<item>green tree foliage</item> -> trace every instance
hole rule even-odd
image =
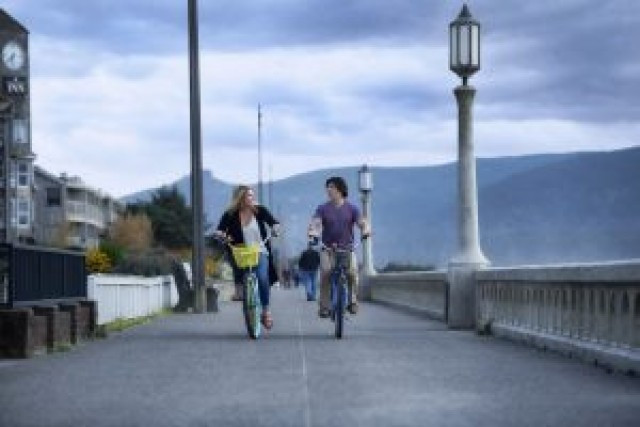
[[[150,202],[144,203],[140,203],[128,206],[128,212],[135,213],[145,212],[151,221],[154,239],[157,244],[169,249],[178,249],[192,246],[192,212],[191,208],[187,206],[185,198],[179,193],[176,186],[170,187],[163,187],[159,189],[153,194]]]
[[[100,243],[99,248],[101,252],[107,255],[110,260],[112,267],[118,264],[122,261],[125,256],[125,251],[122,247],[115,243],[109,240],[104,240]]]

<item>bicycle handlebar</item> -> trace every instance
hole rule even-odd
[[[218,241],[230,247],[234,246],[238,246],[232,244],[232,241],[226,232],[223,236],[219,234],[215,234],[213,235],[213,239]],[[260,244],[264,244],[268,241],[277,236],[270,232],[268,232],[268,234],[265,238],[261,240]]]
[[[329,251],[338,252],[352,252],[360,246],[358,243],[354,243],[350,245],[349,246],[348,248],[340,247],[336,244],[332,245],[327,245],[323,242],[319,240],[318,244],[321,248]]]

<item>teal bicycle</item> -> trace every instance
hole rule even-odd
[[[242,306],[244,318],[248,334],[253,339],[257,339],[261,333],[261,319],[262,307],[259,295],[259,287],[258,278],[255,270],[259,262],[260,250],[260,245],[256,244],[252,245],[230,245],[234,260],[238,268],[244,270],[243,279],[243,293]]]
[[[226,236],[217,236],[213,238],[222,245],[227,245],[230,249],[236,266],[243,272],[242,281],[242,305],[243,315],[248,335],[251,339],[256,339],[261,335],[262,327],[261,317],[263,309],[260,298],[259,283],[256,269],[259,263],[261,246],[269,240],[272,236],[270,235],[262,241],[262,244],[254,244],[248,245],[244,244],[236,245],[232,245]]]

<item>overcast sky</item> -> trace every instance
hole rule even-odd
[[[257,181],[257,104],[263,104],[263,176],[265,180],[326,167],[367,164],[383,166],[426,165],[454,161],[457,154],[456,107],[452,90],[460,81],[448,68],[448,23],[458,15],[463,2],[438,0],[199,0],[200,26],[203,152],[204,167],[219,178],[232,182]],[[187,0],[7,0],[0,5],[30,30],[32,140],[37,164],[54,173],[67,172],[117,196],[171,182],[189,173],[189,93],[187,43]],[[636,0],[546,0],[526,1],[476,0],[468,2],[472,15],[482,23],[482,68],[470,81],[477,89],[475,108],[475,151],[481,157],[609,149],[640,145],[640,2]]]

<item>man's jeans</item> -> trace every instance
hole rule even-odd
[[[301,280],[305,287],[308,300],[315,300],[316,298],[317,275],[317,271],[303,270],[299,270]]]
[[[323,250],[320,254],[321,278],[320,288],[319,309],[330,309],[331,307],[330,295],[331,291],[331,287],[329,282],[331,272],[334,266],[335,256],[332,252]],[[358,284],[357,261],[354,251],[351,254],[350,266],[347,272],[348,285],[351,298],[350,303],[357,303]]]

